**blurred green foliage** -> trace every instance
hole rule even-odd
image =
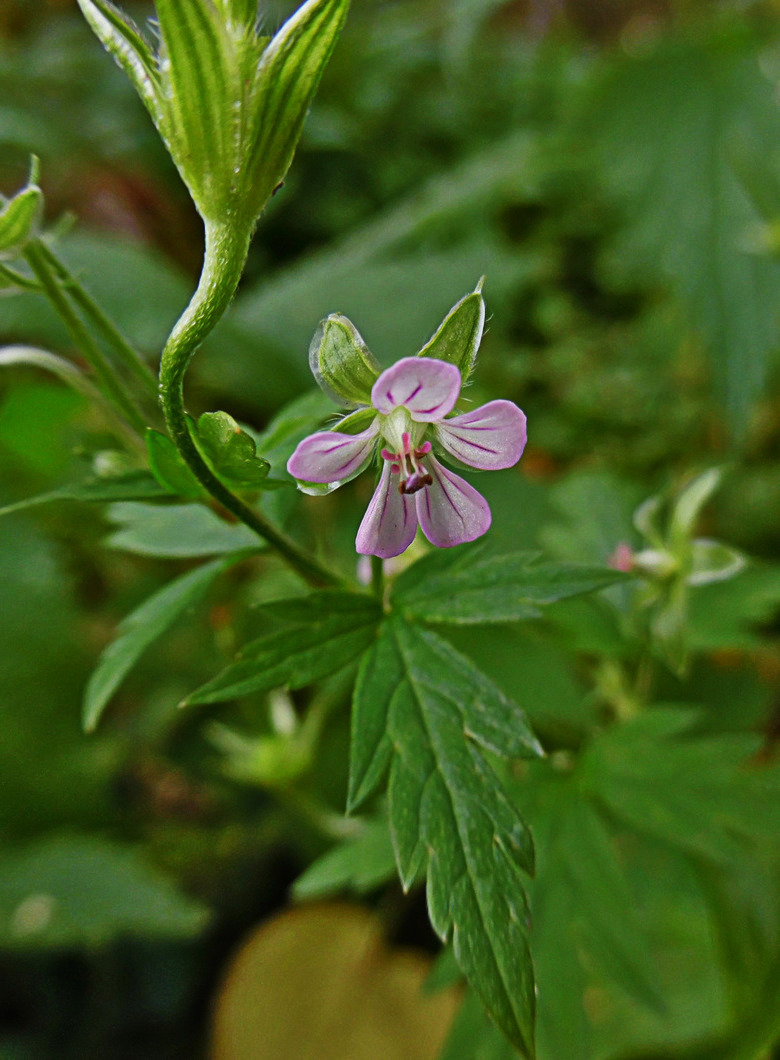
[[[473,400],[509,396],[527,411],[530,443],[520,468],[479,479],[494,512],[491,552],[541,548],[559,560],[604,565],[619,544],[641,545],[631,516],[639,502],[717,463],[728,472],[700,527],[754,557],[737,578],[691,591],[687,635],[694,661],[686,674],[657,666],[650,688],[624,688],[620,660],[635,658],[619,585],[599,597],[555,603],[540,620],[446,634],[526,710],[551,757],[504,777],[535,831],[540,868],[532,896],[541,1060],[765,1058],[780,1033],[780,913],[776,763],[780,713],[780,360],[778,353],[780,173],[778,28],[772,3],[461,0],[356,0],[285,186],[268,207],[236,304],[196,359],[187,397],[194,413],[225,407],[255,438],[274,475],[325,404],[311,390],[306,350],[320,317],[345,312],[385,363],[411,353],[482,273],[491,317]],[[393,877],[380,805],[368,832],[330,850],[342,834],[347,775],[348,681],[339,674],[309,692],[254,694],[224,706],[176,707],[231,660],[237,646],[267,633],[261,604],[304,588],[272,559],[231,560],[256,540],[199,505],[152,506],[143,492],[125,493],[110,508],[68,500],[0,520],[0,1056],[195,1056],[204,1038],[204,1001],[215,996],[229,950],[254,923],[281,906],[299,873],[298,894],[375,893],[400,939],[431,948],[418,891],[403,899]],[[11,0],[0,9],[0,189],[9,195],[25,181],[31,151],[41,156],[49,225],[76,214],[61,236],[62,255],[124,332],[154,361],[198,274],[201,232],[184,192],[140,105],[69,2]],[[0,367],[0,507],[95,476],[117,456],[109,422],[35,367]],[[223,573],[194,611],[176,593],[163,599],[165,636],[152,645],[122,626],[135,666],[117,692],[104,728],[88,739],[79,730],[83,688],[122,619],[191,573],[194,558],[226,554]],[[301,539],[323,541],[338,568],[354,571],[353,535],[369,484],[358,483],[338,496],[303,502],[292,489],[264,493],[261,504]],[[293,789],[270,794],[250,768],[260,742],[295,736],[311,711],[318,719],[317,752]],[[37,293],[0,294],[0,340],[73,353],[68,335]],[[510,1054],[467,994],[444,1056],[499,1058]],[[264,18],[273,26],[294,4],[271,4]],[[656,709],[633,712],[639,691]],[[139,22],[150,9],[127,1]]]

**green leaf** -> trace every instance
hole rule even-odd
[[[361,821],[359,834],[346,840],[315,861],[293,884],[293,896],[298,900],[309,900],[328,896],[347,890],[360,894],[367,894],[395,877],[395,863],[392,843],[387,821],[383,819]]]
[[[158,128],[162,122],[162,104],[156,60],[151,48],[130,19],[123,15],[107,0],[78,0],[80,8],[90,26],[105,48],[128,76]]]
[[[372,388],[380,373],[380,367],[357,330],[348,318],[340,314],[332,314],[320,323],[309,348],[309,360],[311,371],[324,392],[340,405],[370,405]]]
[[[393,588],[392,602],[408,616],[425,621],[450,624],[493,623],[535,618],[541,614],[540,606],[600,589],[626,579],[626,575],[612,569],[539,562],[536,554],[527,552],[479,558],[479,550],[465,550],[452,558],[445,552],[434,553],[410,567],[398,578]]]
[[[210,914],[203,906],[177,891],[166,878],[144,861],[136,849],[98,838],[56,835],[42,839],[22,850],[5,850],[0,861],[0,945],[9,949],[71,950],[75,948],[98,949],[122,937],[183,938],[197,935],[206,925]]]
[[[761,746],[761,737],[749,733],[697,734],[694,728],[700,718],[698,712],[676,708],[656,708],[602,734],[589,748],[581,761],[581,775],[588,791],[616,817],[636,830],[680,850],[720,862],[738,861],[744,857],[746,841],[777,835],[780,788],[780,769],[750,762]]]
[[[153,477],[145,472],[133,472],[117,478],[105,479],[93,478],[10,504],[0,508],[0,516],[45,504],[61,501],[76,501],[96,503],[103,502],[136,501],[153,500],[165,495]]]
[[[170,505],[158,505],[127,502],[112,505],[108,512],[108,518],[119,527],[106,540],[108,547],[143,555],[164,558],[184,558],[264,548],[264,544],[255,533],[243,524],[226,523],[210,509],[198,504]]]
[[[291,688],[300,688],[351,663],[372,644],[381,615],[380,604],[373,598],[359,594],[330,591],[322,591],[303,598],[278,601],[258,609],[258,613],[282,627],[245,645],[238,660],[187,698],[187,704],[213,703],[285,685]]]
[[[270,466],[268,461],[257,456],[255,440],[226,412],[202,413],[197,422],[197,439],[199,446],[216,476],[227,485],[239,489],[259,489],[269,474]]]
[[[165,632],[181,614],[200,600],[219,575],[244,557],[240,555],[233,556],[213,561],[183,575],[156,592],[124,619],[118,629],[116,639],[104,650],[85,690],[83,706],[83,723],[85,731],[94,731],[104,709],[121,683],[146,649]]]
[[[285,174],[291,162],[305,119],[323,72],[332,52],[347,14],[349,0],[307,0],[281,28],[264,50],[248,95],[247,112],[248,126],[245,139],[246,163],[240,176],[245,194],[253,205],[253,217],[258,215]]]
[[[431,357],[454,364],[460,370],[463,383],[466,383],[474,368],[484,329],[485,317],[485,305],[482,294],[483,276],[474,292],[464,297],[452,308],[428,343],[419,351],[418,356]]]
[[[547,1056],[586,1060],[593,1056],[592,1031],[582,1003],[593,966],[620,992],[627,993],[656,1014],[664,1008],[650,944],[636,911],[637,902],[621,865],[620,851],[598,808],[582,796],[577,775],[567,775],[539,763],[516,789],[533,829],[539,853],[537,875],[530,889],[538,983],[541,998],[539,1029],[540,1052]]]
[[[427,895],[431,924],[444,941],[451,935],[457,960],[505,1035],[527,1056],[533,1056],[534,990],[528,939],[523,873],[533,873],[533,847],[529,831],[504,794],[483,752],[528,756],[542,753],[520,709],[463,657],[433,633],[391,618],[362,664],[355,692],[349,804],[353,808],[376,788],[389,762],[389,814],[397,867],[406,888],[427,861]]]
[[[166,492],[175,496],[184,497],[195,500],[202,500],[206,496],[205,491],[180,455],[173,442],[165,435],[151,428],[147,428],[145,437],[150,468],[155,479]]]

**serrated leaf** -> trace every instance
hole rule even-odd
[[[431,357],[454,364],[460,370],[463,383],[467,382],[475,364],[484,329],[485,317],[485,304],[481,293],[484,276],[475,291],[464,297],[452,308],[428,343],[419,351],[418,356]]]
[[[107,517],[119,527],[106,540],[106,546],[142,555],[164,558],[185,558],[248,550],[261,550],[265,545],[256,534],[243,524],[225,522],[216,513],[200,504],[148,504],[127,502],[110,506]]]
[[[393,603],[408,616],[425,621],[451,624],[494,623],[535,618],[541,614],[540,606],[597,590],[626,579],[626,575],[612,569],[540,562],[537,554],[524,552],[500,556],[479,557],[479,550],[467,550],[452,558],[446,553],[435,553],[410,567],[396,581],[391,598]]]
[[[700,719],[698,712],[680,708],[656,708],[604,733],[590,745],[581,762],[580,773],[589,793],[607,807],[618,819],[668,845],[719,862],[739,861],[744,856],[745,842],[777,834],[780,769],[750,761],[760,748],[761,738],[749,733],[697,734],[694,729]]]
[[[165,491],[175,496],[184,497],[196,500],[205,499],[205,491],[180,455],[173,442],[165,435],[151,428],[147,428],[145,437],[150,468],[156,480]]]
[[[375,599],[361,594],[332,591],[322,591],[306,597],[280,601],[267,605],[257,610],[283,627],[246,645],[238,660],[187,698],[187,704],[213,703],[285,685],[291,688],[300,688],[351,663],[367,649],[375,638],[377,626],[381,618],[381,607]]]
[[[116,638],[104,651],[88,682],[84,697],[82,714],[84,730],[91,731],[95,729],[106,706],[121,683],[146,649],[165,632],[182,613],[201,599],[218,576],[241,559],[242,555],[233,555],[226,559],[215,560],[183,575],[156,592],[124,619],[118,629]]]
[[[284,176],[291,162],[311,102],[346,17],[349,0],[307,0],[281,28],[263,52],[250,90],[249,125],[246,137],[246,164],[240,178],[258,214]]]
[[[242,489],[258,489],[267,478],[271,466],[268,461],[256,455],[256,444],[254,439],[226,412],[202,413],[197,422],[197,442],[216,476],[227,485]]]
[[[395,877],[395,863],[392,843],[387,821],[383,819],[363,821],[357,835],[344,841],[311,864],[293,885],[293,896],[298,900],[309,900],[324,897],[347,890],[360,894],[368,893]]]
[[[208,922],[208,910],[176,890],[171,882],[145,862],[137,849],[93,837],[56,835],[42,839],[23,849],[4,851],[0,864],[0,944],[5,948],[32,950],[97,949],[121,937],[184,938],[198,934]]]
[[[319,324],[309,348],[309,360],[311,371],[324,392],[340,405],[370,405],[372,387],[380,373],[380,367],[352,322],[341,314],[332,314]]]
[[[504,794],[483,750],[505,755],[534,755],[542,753],[520,709],[463,657],[433,633],[391,617],[362,664],[355,692],[349,803],[352,808],[376,788],[389,758],[389,814],[398,871],[407,888],[425,863],[430,921],[442,939],[452,937],[457,960],[506,1036],[527,1056],[533,1056],[534,986],[528,942],[523,873],[533,872],[533,848],[529,831]]]
[[[153,500],[164,496],[164,492],[153,477],[145,472],[133,472],[118,478],[104,479],[90,479],[28,498],[0,508],[0,516],[45,504],[61,501],[76,501],[96,503],[103,502],[138,501]]]
[[[162,107],[159,91],[159,80],[155,58],[151,48],[131,20],[122,14],[107,0],[78,0],[80,8],[90,26],[105,48],[130,79],[158,128],[162,121]]]

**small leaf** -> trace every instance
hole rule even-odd
[[[406,888],[427,861],[427,896],[431,923],[443,941],[452,935],[456,958],[496,1022],[524,1056],[533,1057],[534,989],[528,938],[523,873],[533,873],[533,848],[529,831],[504,794],[482,750],[505,755],[536,755],[542,753],[522,713],[495,685],[435,634],[391,618],[363,662],[355,691],[350,796],[351,807],[369,795],[382,778],[382,766],[390,759],[389,812],[396,862]]]
[[[284,600],[263,606],[258,611],[283,627],[248,644],[241,653],[238,660],[187,698],[187,704],[213,703],[281,686],[300,688],[349,664],[365,651],[373,641],[381,615],[380,605],[373,598],[359,594],[324,590],[301,599]]]
[[[337,404],[358,405],[370,405],[372,388],[380,373],[380,367],[357,330],[348,318],[340,314],[332,314],[321,322],[312,340],[309,351],[309,360],[311,371],[324,392],[333,398]]]
[[[256,455],[256,444],[253,438],[226,412],[202,413],[197,422],[197,439],[199,446],[216,476],[227,485],[241,489],[259,488],[269,474],[270,466],[268,461]]]
[[[105,649],[87,685],[83,706],[83,724],[86,731],[94,731],[103,711],[118,687],[146,649],[173,624],[182,613],[201,599],[219,575],[244,557],[235,555],[226,559],[215,560],[183,575],[156,592],[125,618],[119,626],[117,638]]]
[[[248,550],[260,550],[265,546],[255,533],[243,524],[226,523],[210,509],[198,504],[162,505],[135,503],[121,503],[110,506],[108,518],[120,527],[110,535],[106,542],[109,547],[142,555],[164,558],[185,558]]]
[[[383,819],[362,821],[359,834],[344,841],[311,864],[293,885],[293,896],[298,900],[309,900],[325,897],[346,890],[359,894],[367,894],[395,877],[395,864],[392,843],[387,821]]]
[[[205,491],[180,455],[173,442],[165,435],[151,428],[147,428],[145,437],[150,468],[157,482],[171,495],[202,501],[206,495]]]
[[[435,334],[419,352],[418,356],[431,357],[454,364],[460,370],[463,383],[465,384],[474,368],[483,333],[485,320],[485,304],[481,293],[484,277],[473,292],[462,299],[450,310]]]
[[[395,582],[391,599],[406,615],[425,621],[452,624],[503,622],[535,618],[541,614],[540,606],[601,589],[630,577],[613,569],[539,562],[536,554],[527,552],[479,558],[479,550],[464,550],[459,556],[441,552],[432,554],[406,570]]]
[[[350,0],[308,0],[284,24],[265,49],[259,62],[247,105],[249,123],[245,140],[247,164],[239,178],[252,205],[253,217],[258,215],[289,167],[310,105],[346,17]]]

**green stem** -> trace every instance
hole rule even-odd
[[[88,318],[90,318],[98,331],[114,350],[124,365],[152,398],[156,398],[157,387],[155,375],[136,350],[125,338],[95,300],[46,243],[38,239],[40,251],[57,274],[75,302]]]
[[[234,494],[215,476],[202,457],[191,436],[184,407],[183,380],[193,354],[224,313],[234,295],[245,263],[249,241],[249,234],[236,235],[229,224],[222,226],[206,223],[204,264],[198,287],[189,305],[175,326],[165,346],[160,367],[159,395],[169,432],[181,456],[201,484],[214,499],[267,542],[310,583],[316,585],[339,585],[341,580],[279,530],[261,513],[251,508],[240,498]]]
[[[145,417],[128,394],[122,382],[94,340],[81,319],[72,307],[38,242],[30,241],[24,251],[24,255],[41,287],[65,325],[78,350],[87,361],[94,372],[100,388],[115,409],[142,435],[146,427]]]
[[[379,557],[375,556],[371,556],[371,587],[373,592],[380,600],[384,600],[384,569],[383,560]]]

